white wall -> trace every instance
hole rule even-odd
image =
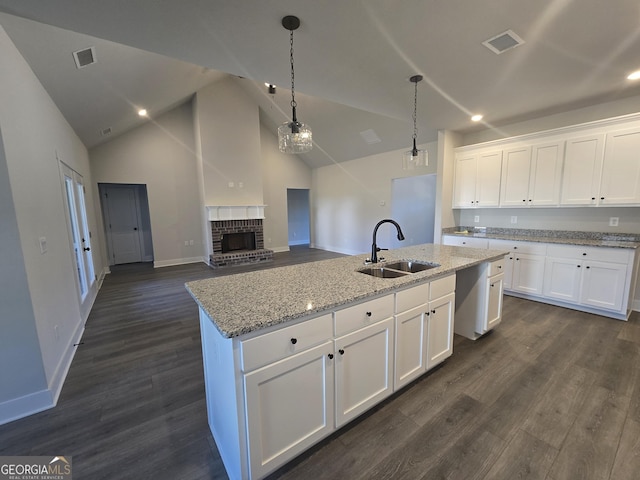
[[[6,294],[19,286],[24,291],[24,273],[28,292],[17,294],[8,316],[2,316],[2,337],[8,331],[17,340],[22,338],[20,362],[12,354],[12,349],[0,348],[0,368],[2,380],[0,391],[0,423],[52,406],[57,398],[75,351],[74,345],[83,331],[86,312],[81,311],[74,261],[64,206],[65,201],[59,167],[58,157],[83,176],[87,191],[87,205],[90,231],[96,232],[95,206],[92,200],[93,191],[87,151],[66,121],[4,31],[0,27],[0,129],[3,135],[6,170],[11,188],[16,223],[11,222],[10,203],[3,204],[3,230],[13,257],[8,268],[0,271],[2,284],[18,282],[7,290]],[[103,272],[100,242],[93,242],[95,272]],[[39,237],[47,238],[47,253],[40,254]],[[97,290],[94,286],[87,303],[91,305]],[[32,335],[34,326],[37,333],[37,346]],[[19,265],[22,256],[24,272]],[[18,234],[21,252],[16,243]],[[43,383],[42,369],[46,378]]]
[[[263,190],[260,133],[259,109],[233,77],[226,77],[197,92],[196,96],[195,125],[199,130],[196,134],[199,139],[202,158],[205,205],[263,205]]]
[[[265,248],[271,249],[275,251],[289,251],[287,200],[287,189],[310,189],[312,184],[312,177],[311,168],[295,155],[283,154],[278,149],[277,136],[272,133],[265,126],[261,125],[260,130],[261,152],[262,156],[264,181],[264,202],[267,206],[265,210],[264,230]]]
[[[158,267],[183,263],[202,261],[205,250],[203,243],[202,224],[200,214],[202,210],[198,188],[198,167],[195,149],[192,110],[189,102],[135,129],[94,148],[89,152],[94,183],[146,184],[153,243],[154,265]],[[101,222],[99,232],[104,245],[104,229]],[[192,239],[195,245],[189,245]]]
[[[402,170],[402,154],[404,150],[399,150],[323,167],[313,170],[312,205],[312,239],[316,248],[348,254],[357,254],[370,252],[373,228],[379,220],[390,217],[390,211],[392,178],[437,173],[437,143],[433,142],[426,145],[429,155],[429,167],[422,169]],[[383,225],[378,232],[378,243],[382,248],[389,246],[396,229],[390,225]]]

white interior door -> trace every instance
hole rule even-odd
[[[142,261],[140,237],[140,222],[136,191],[135,186],[109,186],[104,191],[104,196],[106,219],[106,226],[111,264],[121,264],[138,262]]]
[[[62,174],[66,210],[68,218],[68,224],[75,262],[81,305],[87,300],[89,291],[93,288],[96,279],[95,275],[91,249],[91,233],[89,229],[86,211],[85,196],[82,176],[60,161],[60,166]]]

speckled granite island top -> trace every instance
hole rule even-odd
[[[329,311],[344,305],[420,283],[466,268],[502,257],[506,251],[478,249],[430,244],[414,246],[381,252],[388,262],[399,259],[436,263],[439,267],[397,278],[377,278],[358,272],[364,265],[366,254],[313,262],[202,280],[185,283],[186,288],[198,304],[208,315],[224,337],[230,338],[317,313]]]

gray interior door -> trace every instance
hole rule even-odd
[[[107,231],[108,243],[110,248],[111,264],[119,264],[141,262],[142,258],[141,252],[139,211],[135,187],[131,186],[110,186],[105,188],[104,197],[107,216]]]

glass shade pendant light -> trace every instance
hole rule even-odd
[[[313,145],[312,138],[312,133],[310,127],[298,121],[296,114],[296,108],[297,104],[295,100],[294,75],[293,32],[300,26],[300,21],[298,17],[292,16],[285,16],[282,20],[282,24],[284,28],[290,31],[290,54],[291,76],[291,94],[292,120],[281,125],[278,129],[278,136],[279,150],[284,153],[304,153],[310,151]]]
[[[413,120],[413,145],[411,150],[404,152],[403,157],[403,169],[412,169],[416,167],[424,167],[428,165],[428,153],[426,150],[418,149],[416,145],[417,131],[417,86],[418,82],[422,81],[423,77],[422,75],[413,75],[409,80],[415,84]]]

